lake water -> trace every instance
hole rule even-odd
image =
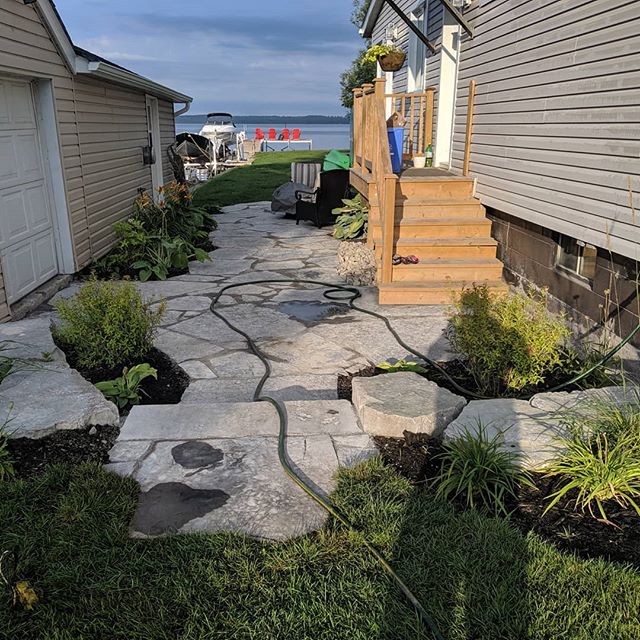
[[[254,139],[256,128],[260,128],[266,133],[269,128],[275,128],[278,134],[285,126],[291,130],[298,127],[301,131],[301,139],[313,139],[313,149],[321,150],[340,149],[350,149],[350,124],[299,124],[294,121],[276,125],[268,123],[244,124],[239,120],[236,124],[239,130],[246,130],[248,139]],[[177,133],[187,132],[192,133],[198,133],[203,128],[201,124],[175,122]],[[295,149],[306,149],[304,145],[296,145]]]

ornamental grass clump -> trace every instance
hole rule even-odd
[[[564,498],[568,498],[574,503],[575,509],[610,523],[606,510],[606,502],[611,501],[624,508],[633,508],[640,516],[640,394],[638,389],[627,390],[625,401],[610,397],[597,398],[560,413],[560,425],[564,433],[558,440],[558,450],[562,452],[548,464],[546,471],[547,476],[560,478],[560,488],[549,497],[548,511]]]
[[[447,500],[462,500],[467,507],[486,510],[496,515],[508,515],[507,500],[516,497],[519,485],[531,483],[528,473],[521,468],[521,454],[502,449],[503,435],[499,432],[489,438],[485,424],[478,420],[475,430],[465,428],[460,436],[443,444],[444,451],[438,456],[442,463],[441,471],[434,481],[437,496]]]
[[[67,300],[59,300],[54,305],[61,321],[52,327],[54,338],[64,348],[72,350],[80,368],[91,369],[103,367],[108,368],[119,368],[143,361],[153,347],[154,336],[164,313],[164,303],[153,310],[149,302],[145,301],[132,283],[103,282],[92,280],[83,286],[77,295]]]
[[[501,295],[492,293],[486,286],[473,286],[462,291],[455,302],[456,311],[450,318],[450,340],[454,348],[462,355],[466,366],[481,393],[485,395],[516,395],[528,388],[534,388],[544,383],[550,374],[562,367],[567,355],[567,344],[570,332],[563,316],[550,313],[547,309],[547,295],[544,291],[536,293],[530,291],[526,294]]]

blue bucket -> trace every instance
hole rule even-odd
[[[397,128],[388,128],[388,136],[389,140],[392,169],[394,173],[399,174],[402,170],[402,159],[403,149],[404,129],[402,126]]]

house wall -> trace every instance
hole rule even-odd
[[[611,329],[621,336],[629,334],[640,323],[640,299],[635,279],[639,278],[638,263],[628,258],[598,249],[595,277],[592,283],[585,282],[556,268],[557,234],[544,227],[489,208],[488,215],[493,222],[493,235],[498,241],[498,258],[505,264],[505,276],[510,283],[526,288],[530,284],[548,288],[553,297],[561,303],[563,310],[569,310],[579,325],[588,326],[606,319]],[[640,336],[636,336],[633,345],[640,348]]]
[[[144,93],[80,75],[74,76],[66,65],[34,5],[24,5],[21,0],[0,0],[0,74],[31,78],[44,78],[52,81],[65,186],[65,195],[69,211],[76,268],[80,269],[108,251],[114,238],[111,228],[112,224],[130,213],[139,188],[151,189],[151,169],[142,162],[142,147],[147,144],[147,129]],[[175,129],[172,102],[159,99],[163,170],[164,180],[174,179],[165,150],[173,142]],[[11,319],[0,266],[0,322]]]
[[[477,87],[471,156],[471,175],[477,177],[477,196],[489,207],[633,259],[640,259],[640,221],[629,205],[629,185],[640,204],[640,13],[636,0],[593,0],[578,2],[558,2],[554,0],[476,0],[464,14],[475,27],[475,37],[462,39],[452,166],[458,172],[462,170],[469,80],[476,79]]]
[[[426,49],[425,87],[437,87],[440,70],[440,46],[442,34],[443,8],[439,0],[397,0],[398,5],[407,16],[415,8],[428,3],[426,36],[436,46],[436,54]],[[408,91],[408,56],[411,31],[389,5],[385,4],[382,9],[375,25],[372,36],[372,43],[385,42],[386,29],[391,26],[397,27],[398,33],[397,45],[404,50],[407,55],[407,60],[401,69],[393,74],[394,93],[403,93]],[[438,103],[438,92],[436,91],[434,97],[434,123],[436,123]],[[436,132],[434,126],[434,142]]]
[[[77,253],[79,269],[109,250],[114,239],[112,225],[130,214],[139,189],[150,190],[152,186],[150,166],[143,164],[142,147],[148,144],[145,94],[87,77],[77,76],[74,81],[75,95],[75,104],[80,152],[80,179],[84,186],[86,208],[84,214],[88,231],[89,249],[81,255]]]

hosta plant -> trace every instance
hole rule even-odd
[[[427,373],[427,369],[419,363],[414,361],[403,360],[389,361],[385,361],[376,365],[377,368],[389,373],[402,372],[413,372],[421,374]]]
[[[342,200],[344,206],[333,209],[332,213],[337,216],[333,234],[336,239],[344,240],[353,239],[366,236],[368,225],[368,205],[359,193],[354,198]]]
[[[157,378],[157,370],[145,362],[127,369],[123,369],[123,375],[113,380],[100,382],[95,385],[103,394],[106,398],[112,401],[121,409],[140,403],[140,385],[142,381],[149,377]]]

